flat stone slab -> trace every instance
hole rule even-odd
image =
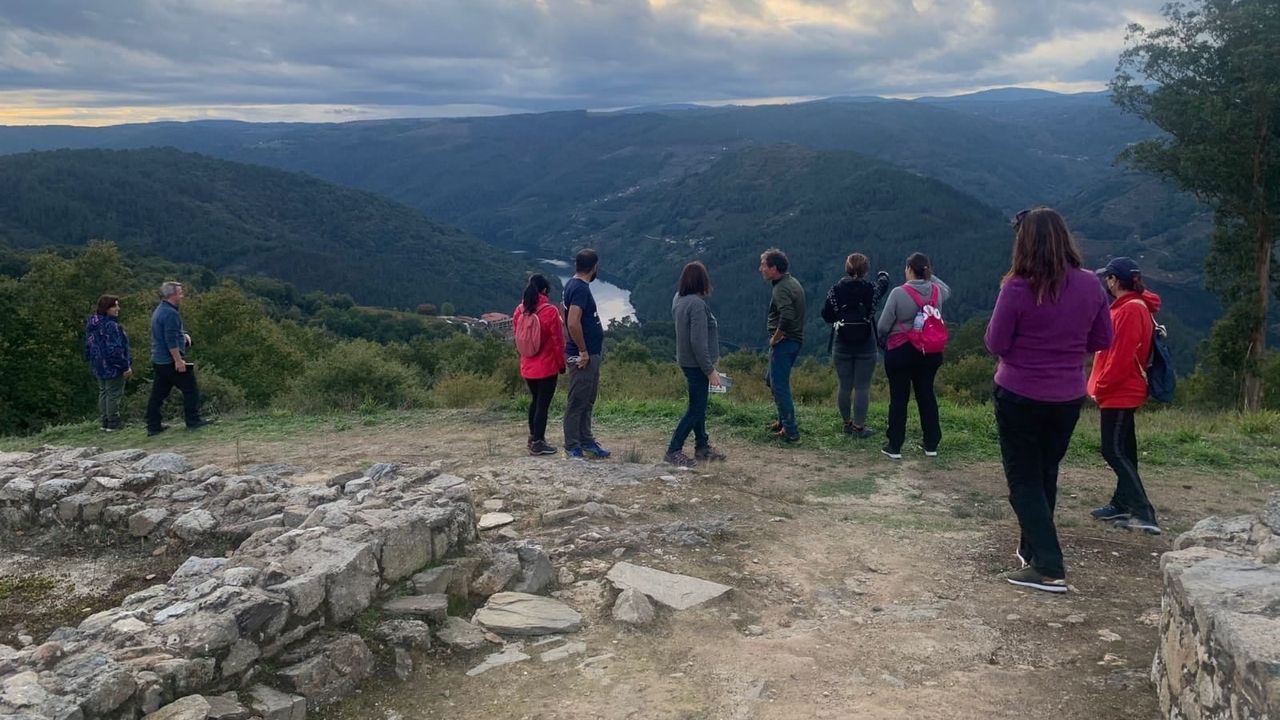
[[[495,668],[514,663],[529,660],[530,656],[522,652],[522,648],[518,645],[512,645],[500,652],[489,655],[481,664],[467,671],[466,675],[471,678]]]
[[[431,618],[443,622],[447,615],[448,597],[443,594],[429,594],[412,596],[398,597],[382,604],[382,609],[393,614]]]
[[[485,636],[485,632],[479,627],[461,618],[455,617],[447,617],[442,627],[436,631],[436,637],[447,646],[464,650],[475,650],[486,646],[490,643]]]
[[[634,589],[661,604],[676,610],[688,609],[720,596],[733,589],[729,586],[684,575],[670,573],[625,562],[619,562],[612,567],[605,577],[620,590]]]
[[[506,525],[514,522],[515,517],[509,513],[499,512],[489,512],[482,515],[477,522],[477,529],[482,531]]]
[[[564,603],[547,597],[515,592],[502,592],[491,596],[486,605],[475,613],[474,622],[494,632],[511,635],[542,635],[577,631],[581,625],[581,615]]]

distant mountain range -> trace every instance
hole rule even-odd
[[[0,154],[63,147],[133,148],[171,146],[229,160],[297,171],[390,198],[502,248],[563,256],[588,243],[608,248],[604,274],[633,290],[641,319],[663,317],[677,263],[701,253],[725,265],[716,275],[722,289],[759,282],[754,274],[757,250],[784,236],[799,267],[812,267],[816,283],[834,257],[856,249],[891,257],[907,247],[942,248],[974,242],[983,264],[967,263],[975,277],[994,278],[1007,266],[1009,230],[995,231],[1002,219],[1025,207],[1047,203],[1063,210],[1096,265],[1115,253],[1137,256],[1168,301],[1167,310],[1200,334],[1217,314],[1217,303],[1201,286],[1210,215],[1194,200],[1147,176],[1114,166],[1116,154],[1157,130],[1117,110],[1103,93],[1061,95],[1039,90],[1009,88],[962,96],[909,101],[859,97],[760,107],[654,107],[607,113],[568,112],[481,118],[411,119],[334,124],[206,122],[140,124],[104,128],[0,127]],[[779,205],[784,199],[832,227],[811,238],[803,218],[779,221]],[[903,232],[866,233],[885,221],[851,192],[890,207]],[[662,237],[666,274],[640,270],[653,247],[644,236]],[[948,197],[944,223],[930,214],[945,190],[968,198]],[[707,216],[694,216],[680,193],[694,193]],[[976,301],[995,291],[986,279],[971,291]],[[891,202],[877,195],[877,183],[904,195]],[[756,319],[732,320],[746,334]],[[709,233],[723,246],[698,244]],[[796,196],[797,181],[809,196]],[[951,281],[956,271],[940,270]]]
[[[91,239],[111,240],[131,254],[202,265],[225,274],[270,276],[292,283],[300,289],[348,293],[360,303],[412,308],[420,303],[452,302],[461,313],[511,307],[524,284],[524,267],[510,255],[458,230],[426,220],[420,212],[370,193],[341,187],[308,176],[166,149],[124,151],[82,150],[29,153],[0,157],[0,242],[22,249],[81,245]]]

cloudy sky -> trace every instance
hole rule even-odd
[[[163,119],[219,118],[328,121],[382,117],[467,115],[577,108],[599,109],[672,102],[746,103],[853,94],[912,96],[1018,85],[1065,91],[1099,90],[1113,74],[1128,22],[1159,24],[1160,0],[0,0],[0,124],[105,124]]]

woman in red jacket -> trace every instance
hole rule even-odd
[[[550,284],[542,274],[533,274],[523,293],[522,303],[514,310],[512,326],[516,334],[517,345],[521,352],[520,371],[528,386],[531,396],[528,417],[529,434],[528,447],[530,455],[556,455],[557,449],[546,442],[545,437],[549,407],[554,396],[559,374],[565,371],[565,343],[563,327],[559,312],[549,300]],[[536,317],[537,326],[522,328],[522,319],[528,316]]]
[[[1161,301],[1158,295],[1145,289],[1138,264],[1128,257],[1117,257],[1097,273],[1113,299],[1110,310],[1114,331],[1114,341],[1110,348],[1096,353],[1087,391],[1101,409],[1101,441],[1103,457],[1117,475],[1117,484],[1111,502],[1090,512],[1094,518],[1103,521],[1116,521],[1118,525],[1160,535],[1155,509],[1149,501],[1139,474],[1135,424],[1136,409],[1143,405],[1148,395],[1146,371],[1151,355],[1155,313],[1159,310]]]

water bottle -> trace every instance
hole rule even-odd
[[[913,331],[921,331],[925,323],[926,317],[924,312],[918,312],[915,317],[913,323]]]

